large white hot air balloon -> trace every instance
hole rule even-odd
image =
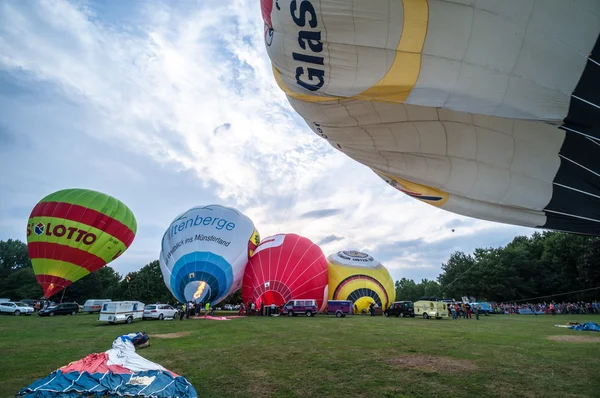
[[[216,304],[233,292],[240,289],[244,270],[250,256],[261,240],[252,221],[236,209],[215,205],[191,208],[174,219],[163,236],[159,262],[165,283],[175,297],[181,302],[193,301],[200,303]]]
[[[371,168],[379,176],[404,193],[435,206],[467,216],[513,224],[600,235],[600,46],[597,42],[600,29],[600,0],[497,1],[493,0],[397,0],[349,1],[329,0],[261,0],[266,44],[276,80],[291,104],[313,130],[340,151]]]

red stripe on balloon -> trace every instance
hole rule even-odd
[[[69,286],[72,282],[63,278],[51,275],[43,275],[36,275],[36,280],[42,287],[44,291],[44,297],[49,298],[60,291]]]
[[[30,253],[31,259],[51,259],[71,263],[86,269],[91,273],[105,265],[106,265],[106,261],[100,257],[86,251],[57,243],[41,242],[30,242],[28,246]]]
[[[61,218],[75,222],[79,222],[98,229],[118,239],[128,247],[133,242],[135,235],[131,229],[119,221],[97,211],[80,205],[73,204],[62,202],[40,202],[34,208],[30,217],[50,217]]]

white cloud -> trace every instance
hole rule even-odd
[[[9,154],[0,160],[3,172],[11,169],[13,179],[0,181],[0,195],[10,199],[0,203],[0,238],[22,238],[28,212],[38,199],[53,190],[69,186],[85,186],[106,191],[124,200],[136,212],[140,231],[127,256],[120,257],[114,264],[119,271],[129,271],[157,258],[162,231],[174,216],[194,205],[218,201],[241,209],[253,219],[263,236],[281,232],[298,232],[317,242],[333,235],[339,237],[322,246],[326,254],[345,248],[369,249],[375,256],[383,246],[418,238],[431,245],[460,236],[466,241],[438,254],[447,257],[453,249],[472,246],[468,243],[477,231],[498,230],[504,242],[525,229],[503,229],[497,224],[471,220],[430,207],[393,190],[368,169],[344,156],[311,132],[291,108],[273,78],[263,42],[263,28],[259,4],[244,1],[158,2],[120,2],[116,13],[103,3],[80,3],[61,0],[45,0],[35,4],[13,1],[0,4],[0,78],[0,109],[6,109],[7,137],[17,137]],[[409,262],[423,270],[423,276],[434,278],[440,265],[420,252],[401,258],[385,251],[380,257],[389,264],[398,279]],[[343,210],[326,218],[302,218],[303,213],[328,208]],[[50,164],[41,169],[38,162]]]

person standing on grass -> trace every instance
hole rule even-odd
[[[205,316],[208,316],[210,311],[210,303],[207,301],[205,305]]]
[[[180,315],[179,313],[180,317],[180,321],[182,320],[186,312],[186,304],[184,304],[186,303],[182,304],[180,310]]]
[[[452,320],[456,320],[457,318],[456,309],[454,305],[450,305]]]
[[[474,307],[475,317],[476,315],[476,320],[479,320],[479,313],[480,307],[481,306],[477,305]]]

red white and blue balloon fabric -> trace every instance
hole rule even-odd
[[[113,343],[111,349],[103,353],[97,353],[91,354],[80,360],[69,364],[56,370],[46,377],[38,380],[21,390],[17,395],[29,398],[78,398],[82,396],[109,397],[134,396],[159,398],[163,397],[190,398],[198,398],[197,392],[185,377],[178,375],[156,363],[147,360],[136,353],[134,344],[143,338],[144,333],[131,333],[117,338]]]

